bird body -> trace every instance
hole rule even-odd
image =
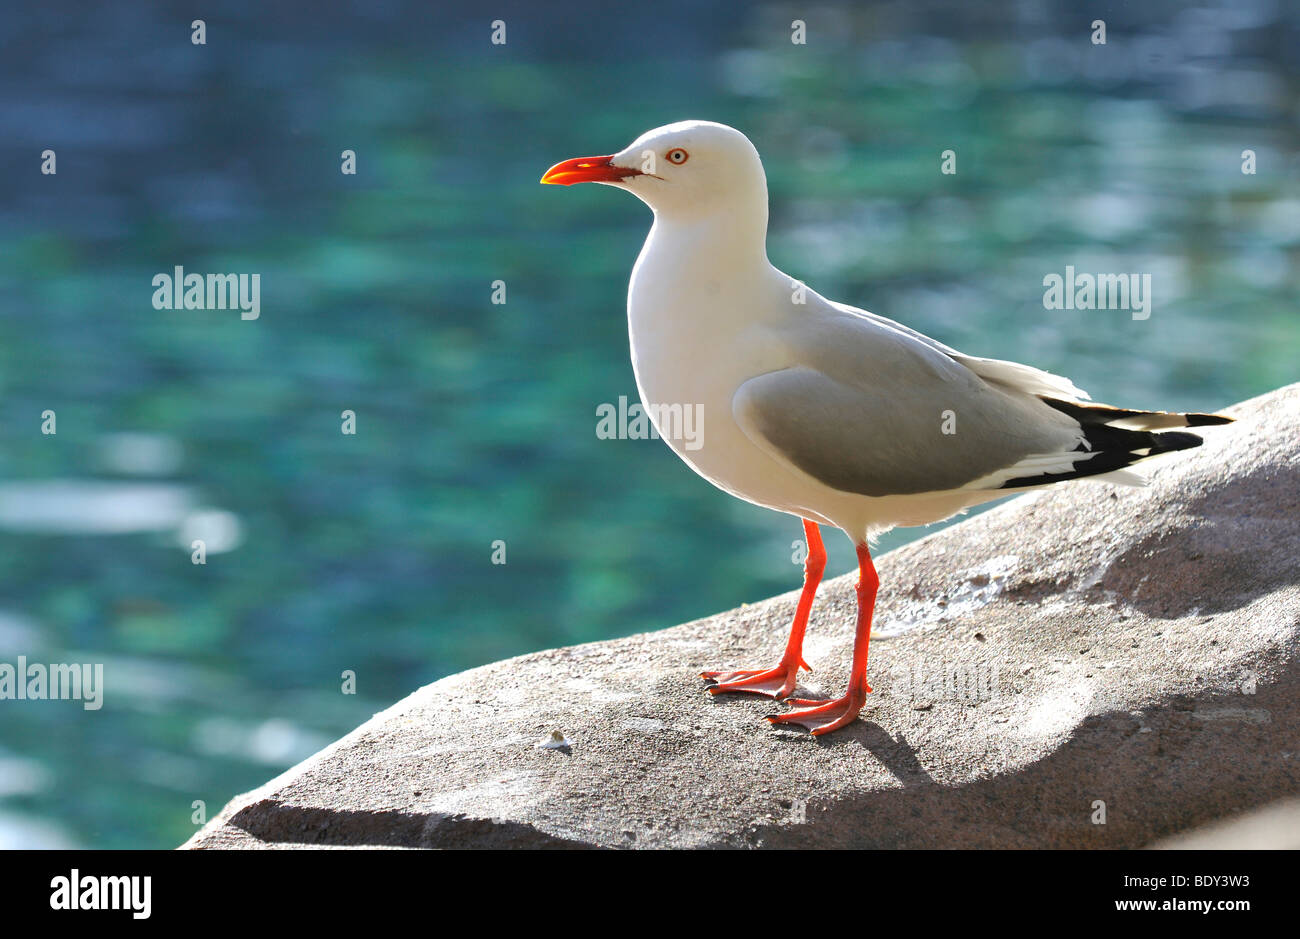
[[[721,283],[701,252],[677,262],[677,251],[662,251],[652,234],[634,271],[628,303],[632,359],[642,402],[652,414],[664,403],[692,404],[703,416],[703,444],[691,449],[667,427],[659,431],[683,460],[717,487],[756,504],[839,527],[858,540],[898,525],[929,524],[970,506],[1007,495],[1004,489],[962,486],[1033,453],[1069,452],[1083,440],[1077,423],[1018,388],[989,383],[946,354],[912,337],[884,317],[875,320],[834,304],[805,287],[801,305],[790,303],[798,283],[768,264]],[[944,415],[951,410],[957,415],[957,433],[943,434]],[[917,451],[927,446],[947,455],[943,461],[919,458]],[[829,442],[841,438],[843,447],[816,447],[823,429]],[[838,423],[847,412],[858,419],[848,426]],[[680,272],[676,278],[662,276],[667,269]]]
[[[842,528],[859,549],[859,633],[849,692],[835,702],[795,700],[796,711],[768,718],[823,734],[853,720],[866,695],[865,666],[876,580],[868,549],[869,537],[896,526],[928,524],[1009,493],[1088,478],[1133,484],[1143,481],[1127,467],[1145,458],[1201,444],[1201,438],[1169,428],[1228,422],[1222,416],[1127,410],[1092,404],[1069,380],[1017,363],[967,356],[892,320],[827,299],[772,266],[766,252],[768,197],[761,159],[745,135],[724,125],[690,120],[650,131],[617,155],[570,160],[552,167],[542,182],[600,182],[628,190],[651,206],[656,218],[631,276],[627,306],[632,360],[641,401],[651,416],[665,414],[664,405],[696,408],[702,435],[690,441],[656,419],[657,431],[687,464],[714,485],[744,500],[803,518],[810,549],[804,592],[786,654],[776,669],[708,672],[714,691],[749,691],[789,700],[802,659],[802,635],[824,562],[817,525]]]

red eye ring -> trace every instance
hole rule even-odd
[[[666,159],[671,163],[675,165],[683,165],[689,158],[689,154],[683,148],[675,148],[667,152]]]

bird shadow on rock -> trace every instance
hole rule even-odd
[[[804,743],[826,750],[849,747],[857,747],[870,753],[904,786],[933,784],[932,778],[922,765],[916,751],[901,732],[895,738],[881,725],[863,718],[831,733],[818,736],[782,727],[776,730],[781,739]]]

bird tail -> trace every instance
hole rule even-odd
[[[1132,410],[1096,404],[1067,401],[1039,396],[1043,402],[1079,422],[1086,443],[1080,445],[1079,451],[1085,453],[1068,471],[1043,473],[1009,479],[1000,488],[1019,488],[1090,477],[1121,483],[1143,485],[1147,481],[1141,475],[1128,469],[1131,465],[1162,454],[1198,447],[1204,440],[1194,433],[1165,429],[1230,424],[1234,419],[1225,415]]]

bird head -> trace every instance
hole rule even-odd
[[[658,213],[665,210],[680,214],[733,209],[759,201],[766,210],[766,187],[764,171],[757,151],[744,134],[726,125],[704,121],[684,121],[649,130],[617,154],[572,159],[554,165],[541,179],[541,183],[567,185],[589,181],[615,186],[633,193]]]

